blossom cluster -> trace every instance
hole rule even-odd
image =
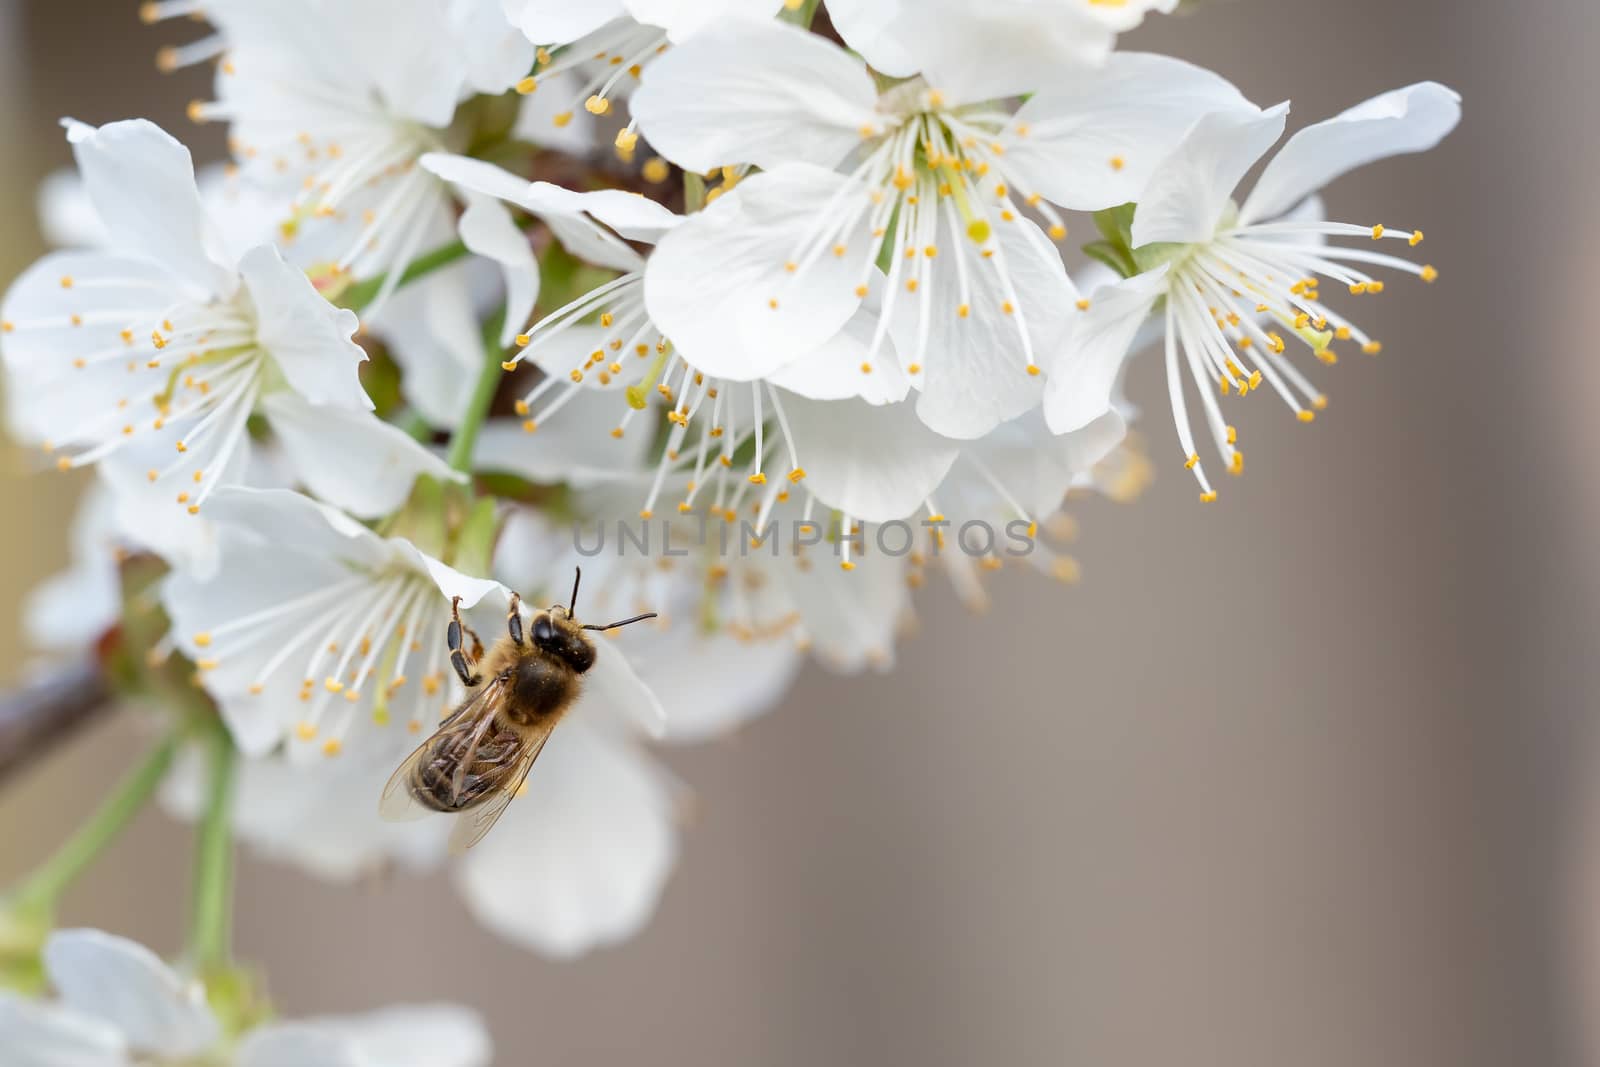
[[[536,603],[559,600],[583,564],[587,619],[655,611],[658,621],[604,638],[594,675],[500,827],[452,868],[468,907],[508,939],[563,956],[627,937],[648,918],[676,856],[684,790],[646,743],[702,741],[772,707],[810,653],[837,670],[888,669],[916,587],[936,572],[981,606],[983,572],[1018,562],[1071,582],[1069,493],[1134,497],[1151,470],[1120,383],[1134,352],[1163,353],[1172,426],[1151,438],[1215,502],[1218,471],[1244,471],[1229,405],[1264,390],[1307,423],[1327,404],[1315,376],[1345,342],[1373,354],[1380,346],[1342,307],[1398,275],[1434,282],[1417,229],[1329,220],[1318,191],[1354,167],[1435,146],[1459,121],[1458,96],[1429,81],[1388,92],[1284,138],[1290,105],[1258,106],[1220,75],[1174,58],[1117,49],[1118,37],[1175,0],[447,0],[156,0],[145,19],[203,14],[209,35],[162,51],[162,66],[215,63],[215,96],[189,106],[195,122],[226,124],[231,161],[197,171],[181,141],[147,121],[63,122],[78,169],[46,186],[44,227],[60,246],[12,283],[0,311],[9,429],[62,469],[97,473],[73,537],[78,565],[34,597],[38,641],[61,654],[82,649],[142,601],[124,604],[119,567],[133,553],[163,561],[157,597],[171,627],[150,654],[187,660],[246,762],[236,805],[237,832],[267,853],[332,879],[447,862],[439,825],[380,823],[376,798],[390,772],[463,696],[443,638],[453,602],[486,638],[502,634],[513,589]],[[681,535],[686,551],[591,554],[571,530],[606,522],[652,523]],[[195,752],[167,783],[168,806],[198,818],[206,803]],[[1029,551],[1008,554],[1001,539],[957,536],[968,528],[1010,531]],[[780,525],[816,533],[767,552],[764,534]],[[909,531],[908,552],[880,550],[889,528]],[[1078,252],[1067,237],[1088,222],[1096,237]]]

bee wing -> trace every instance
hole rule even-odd
[[[456,735],[456,744],[465,744],[482,716],[471,712],[484,706],[485,698],[500,688],[496,681],[484,687],[464,701],[440,726],[409,755],[391,775],[382,792],[379,805],[380,816],[387,821],[411,821],[435,812],[419,802],[412,793],[411,784],[417,764],[447,736]]]
[[[450,852],[455,855],[465,852],[485,836],[520,792],[533,765],[551,735],[559,717],[551,716],[550,721],[531,730],[522,736],[523,745],[516,767],[486,801],[458,815],[448,841]]]

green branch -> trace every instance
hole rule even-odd
[[[412,261],[401,275],[396,290],[464,257],[468,250],[462,241],[458,240],[426,253]],[[386,283],[389,276],[385,273],[353,284],[333,301],[340,306],[359,312],[375,299]]]

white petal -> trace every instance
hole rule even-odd
[[[0,346],[9,380],[7,389],[11,431],[28,441],[51,441],[58,445],[95,442],[107,436],[105,414],[135,390],[117,365],[76,368],[75,359],[120,350],[125,344],[119,332],[125,328],[145,326],[181,297],[170,276],[154,263],[96,252],[64,252],[48,255],[34,264],[12,285],[0,307],[0,318],[13,327],[0,332]],[[83,325],[72,326],[73,315],[79,316]]]
[[[687,170],[703,173],[721,165],[752,164],[768,169],[791,160],[834,167],[860,144],[862,128],[883,129],[882,117],[874,111],[878,93],[863,64],[823,38],[784,23],[728,19],[706,30],[647,65],[629,107],[643,134],[658,153]]]
[[[586,0],[580,4],[568,0],[503,0],[506,14],[535,45],[558,45],[570,43],[599,29],[608,22],[625,15],[623,0]]]
[[[939,434],[966,440],[977,438],[1039,403],[1044,378],[1027,373],[1022,337],[1025,327],[1036,365],[1044,372],[1062,343],[1078,295],[1056,249],[1032,221],[1023,218],[997,223],[992,241],[998,250],[991,260],[980,259],[966,233],[950,228],[948,217],[941,212],[937,244],[944,250],[926,283],[913,299],[902,292],[895,297],[894,336],[902,363],[922,363],[923,371],[913,382],[921,388],[916,410],[926,424]],[[957,244],[968,263],[969,291],[963,294],[954,260]],[[929,303],[929,330],[923,339],[921,302]],[[1009,293],[1001,283],[1001,268],[1013,287]],[[956,311],[965,302],[970,308],[967,318]]]
[[[870,667],[887,670],[892,665],[895,634],[909,606],[909,588],[905,579],[906,559],[875,552],[861,558],[857,567],[847,573],[839,565],[839,558],[825,545],[811,549],[814,565],[807,572],[788,566],[781,572],[801,615],[803,627],[818,658],[832,669],[853,673]],[[885,541],[897,550],[904,540],[903,536],[886,534]],[[922,532],[914,521],[909,524],[914,533]]]
[[[1091,299],[1090,309],[1079,316],[1070,335],[1068,346],[1049,375],[1044,396],[1044,410],[1051,431],[1062,434],[1083,430],[1112,410],[1112,395],[1124,362],[1142,325],[1167,288],[1168,266],[1099,289]]]
[[[872,404],[897,403],[908,395],[910,382],[897,357],[891,336],[883,338],[877,350],[879,357],[871,362],[872,373],[864,373],[861,369],[872,352],[881,309],[880,295],[882,276],[874,273],[872,289],[866,301],[840,332],[817,349],[769,375],[769,383],[814,400],[840,400],[858,397]]]
[[[891,31],[895,39],[891,59],[908,58],[917,70],[952,103],[969,103],[1031,93],[1046,87],[1064,65],[1099,65],[1110,52],[1116,36],[1111,28],[1074,3],[1040,3],[1035,0],[920,0],[899,3]],[[973,57],[994,57],[987,61],[975,61]]]
[[[455,34],[454,47],[465,60],[464,69],[467,83],[474,91],[494,95],[507,91],[533,68],[536,53],[533,42],[509,21],[503,0],[453,0],[450,6],[451,23]]]
[[[494,291],[499,277],[491,264],[481,260],[464,260],[397,291],[386,304],[378,318],[367,323],[368,328],[383,340],[402,370],[401,388],[407,403],[433,426],[452,428],[460,422],[473,390],[477,373],[486,357],[474,291]]]
[[[1004,171],[1015,187],[1027,193],[1038,193],[1057,205],[1071,210],[1096,211],[1137,200],[1154,170],[1198,119],[1209,112],[1254,109],[1233,85],[1208,70],[1165,56],[1118,52],[1100,70],[1065,69],[1021,107],[1001,135]]]
[[[501,347],[509,346],[533,313],[540,286],[539,268],[527,236],[516,226],[511,214],[499,200],[485,195],[468,193],[467,206],[459,221],[459,230],[462,241],[471,252],[494,261],[502,269],[506,293],[505,317],[500,340]]]
[[[203,1051],[217,1041],[221,1033],[199,983],[184,980],[151,951],[135,942],[91,929],[57,930],[45,944],[42,961],[64,1004],[75,1012],[112,1023],[134,1049],[167,1057],[186,1057]]]
[[[402,539],[391,539],[390,546],[401,556],[408,559],[416,569],[428,575],[438,588],[445,602],[460,597],[462,611],[474,608],[487,599],[492,600],[498,608],[508,603],[508,595],[502,586],[492,579],[470,576],[426,554]],[[499,611],[499,619],[504,620],[504,611]]]
[[[425,474],[439,479],[465,481],[464,477],[398,427],[385,423],[370,412],[309,403],[294,392],[283,391],[267,396],[259,403],[289,463],[310,493],[358,517],[370,519],[386,516],[404,503],[418,477]]]
[[[308,1019],[305,1024],[342,1037],[354,1047],[357,1062],[366,1067],[486,1067],[493,1052],[488,1032],[481,1017],[470,1009],[450,1004],[393,1005],[368,1014]]]
[[[594,264],[624,271],[637,269],[642,261],[636,252],[590,217],[604,211],[621,211],[623,203],[618,197],[579,193],[545,182],[531,183],[493,164],[465,157],[432,152],[420,158],[423,168],[463,189],[516,204],[543,220],[569,252]],[[627,211],[620,216],[625,222],[636,222],[646,213],[655,218],[672,213],[663,207],[656,211],[633,203],[644,199],[625,194]]]
[[[610,434],[627,409],[619,393],[587,388],[565,405],[559,414],[531,435],[523,430],[520,419],[490,419],[480,434],[472,461],[474,471],[512,473],[536,483],[584,485],[637,473],[651,442],[647,433],[629,433],[619,440]]]
[[[673,791],[662,773],[645,756],[574,720],[555,731],[529,778],[527,795],[512,803],[498,826],[468,853],[458,868],[458,885],[475,917],[501,936],[550,955],[568,957],[631,937],[650,918],[677,853]]]
[[[7,1067],[127,1067],[129,1056],[126,1041],[118,1030],[108,1022],[53,1004],[29,1000],[8,991],[0,991],[0,1039],[4,1044]]]
[[[71,560],[68,570],[49,577],[29,591],[24,607],[25,631],[31,647],[64,652],[84,652],[121,618],[121,584],[115,553],[118,546],[117,499],[104,482],[95,482],[80,499],[70,530]]]
[[[200,293],[223,296],[232,292],[235,282],[220,241],[202,207],[188,149],[147,120],[129,120],[94,128],[69,121],[68,134],[89,196],[109,236],[111,246],[124,253],[158,262]]]
[[[629,663],[621,647],[623,630],[616,636],[601,633],[595,641],[597,656],[594,664],[584,676],[580,705],[582,713],[596,719],[639,729],[652,736],[663,736],[667,726],[666,712],[652,689],[642,682]],[[618,620],[606,619],[585,620],[601,625]]]
[[[1126,439],[1127,422],[1121,411],[1112,409],[1079,431],[1058,435],[1050,430],[1041,414],[1033,411],[973,444],[972,453],[1005,484],[1031,516],[1049,516],[1060,508],[1064,497]],[[951,480],[961,477],[972,486],[976,470],[959,464]],[[992,498],[993,488],[984,483],[979,490]],[[940,504],[944,503],[945,488],[940,489]]]
[[[1193,243],[1211,239],[1239,181],[1282,134],[1288,110],[1287,103],[1262,112],[1218,112],[1203,117],[1190,129],[1179,146],[1159,164],[1141,196],[1131,231],[1135,248],[1155,243]]]
[[[81,176],[72,167],[51,172],[40,184],[36,198],[40,229],[47,243],[55,247],[103,247],[109,243],[109,234],[94,207]]]
[[[1430,81],[1380,95],[1329,120],[1305,128],[1291,137],[1266,168],[1241,213],[1240,225],[1280,216],[1312,194],[1347,172],[1388,157],[1430,150],[1449,134],[1461,120],[1460,94]]]
[[[960,451],[960,443],[927,429],[910,403],[873,406],[859,400],[817,401],[791,395],[783,400],[798,454],[807,474],[803,485],[823,503],[859,519],[876,522],[903,518],[919,509],[949,471]]]
[[[389,553],[383,540],[365,526],[334,508],[320,504],[298,493],[283,489],[256,489],[226,486],[217,490],[207,502],[207,515],[216,523],[249,532],[263,543],[330,562],[346,561],[374,570],[387,561]]]
[[[840,331],[862,305],[854,289],[861,281],[861,267],[856,257],[839,258],[824,252],[813,265],[792,274],[785,268],[823,219],[857,209],[853,198],[867,195],[848,179],[820,167],[796,163],[750,177],[663,238],[651,256],[645,275],[645,300],[651,318],[696,368],[715,376],[741,380],[763,377],[824,345]],[[865,213],[837,241],[862,255],[873,243]]]
[[[782,0],[625,0],[628,11],[637,22],[664,28],[673,42],[681,42],[711,26],[719,25],[726,21],[740,18],[753,19],[770,18],[782,5]]]
[[[272,356],[291,386],[309,401],[367,412],[374,406],[359,382],[359,368],[367,354],[351,339],[360,325],[353,312],[330,305],[302,272],[286,263],[276,248],[264,245],[244,255],[239,270],[257,312],[257,340]]]
[[[725,734],[773,708],[787,692],[805,659],[789,637],[741,641],[722,632],[707,637],[689,614],[665,631],[652,631],[633,659],[643,681],[661,695],[667,718],[666,740],[674,743],[697,744]]]
[[[342,1035],[313,1025],[292,1022],[265,1026],[247,1034],[240,1044],[237,1054],[237,1067],[370,1067],[359,1055],[355,1042]]]
[[[906,5],[902,0],[829,0],[828,9],[829,18],[847,46],[862,56],[872,68],[891,77],[903,78],[918,74],[918,61],[906,49],[897,25]]]

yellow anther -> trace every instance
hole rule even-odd
[[[335,693],[339,693],[344,689],[344,685],[332,676],[328,676],[324,682],[324,686],[328,692]]]
[[[570,124],[574,116],[574,112],[569,111],[559,113],[552,118],[552,124],[558,128],[563,128]]]
[[[863,362],[860,366],[861,373],[866,374],[872,373],[872,364],[868,362]]]
[[[295,733],[298,738],[303,741],[310,741],[316,737],[317,733],[317,729],[315,725],[308,721],[300,721],[295,728]]]
[[[1363,353],[1370,355],[1378,355],[1382,350],[1382,344],[1377,341],[1371,341],[1363,346]]]
[[[1229,472],[1235,476],[1244,474],[1244,457],[1242,452],[1235,451],[1230,461]]]
[[[517,92],[523,95],[527,95],[536,91],[538,87],[538,83],[536,78],[532,76],[528,76],[523,78],[517,82],[515,87]]]
[[[212,635],[208,632],[201,632],[195,634],[192,639],[196,647],[203,648],[209,647],[212,643]]]
[[[1218,495],[1216,491],[1209,491],[1200,494],[1200,503],[1207,504],[1214,503],[1218,500]]]
[[[662,157],[653,157],[641,167],[641,173],[647,182],[658,184],[665,182],[670,177],[670,166]]]
[[[1374,226],[1371,232],[1374,240],[1382,239],[1386,231],[1384,225],[1380,224]]]
[[[639,512],[639,516],[641,520],[648,521],[653,518],[653,511],[649,509],[644,509]]]
[[[342,749],[342,744],[339,738],[327,738],[322,745],[322,751],[324,755],[330,758],[338,756]]]
[[[1424,239],[1424,234],[1420,231],[1414,231],[1408,243],[1413,247],[1421,244]]]
[[[1029,376],[1037,376],[1042,372],[1037,364],[1029,363],[1027,366],[1027,372]]]
[[[1192,470],[1199,464],[1199,458],[1198,454],[1191,454],[1185,462],[1185,469]]]
[[[215,670],[219,665],[219,661],[215,659],[201,659],[196,662],[196,666],[199,671],[206,672]]]
[[[960,304],[956,309],[958,318],[967,319],[970,315],[970,306],[966,304]]]
[[[841,562],[841,569],[847,572],[854,570],[856,566],[853,561],[845,560]]]
[[[920,373],[922,369],[920,363],[914,363],[909,364],[906,369],[908,374],[915,375]]]
[[[502,370],[508,372],[514,371],[519,366],[518,361],[514,360],[509,360],[507,361],[502,361],[501,364]]]
[[[1113,170],[1119,172],[1125,168],[1126,162],[1124,158],[1120,156],[1113,156],[1110,160],[1110,165]]]
[[[754,485],[764,485],[768,480],[763,472],[758,472],[749,476],[749,482]]]
[[[969,238],[974,242],[981,245],[988,241],[992,232],[989,222],[985,219],[975,219],[968,223],[966,232]]]
[[[1050,238],[1057,241],[1065,239],[1067,235],[1067,228],[1059,222],[1050,226],[1048,233]]]
[[[529,434],[535,433],[538,429],[538,425],[536,421],[531,419],[525,419],[521,424],[522,432]]]
[[[603,115],[608,113],[610,109],[610,104],[607,99],[596,94],[589,97],[585,102],[585,110],[596,115]]]
[[[1302,409],[1296,413],[1298,420],[1303,423],[1310,423],[1314,421],[1316,416],[1314,411],[1307,409]]]
[[[1236,428],[1230,425],[1226,427],[1226,440],[1229,445],[1236,445],[1238,438],[1238,434]]]
[[[1432,284],[1438,279],[1439,274],[1436,268],[1430,265],[1426,265],[1422,267],[1420,274],[1421,279],[1426,283]]]
[[[1313,409],[1320,411],[1326,409],[1329,402],[1327,396],[1323,394],[1318,394],[1312,401]]]

